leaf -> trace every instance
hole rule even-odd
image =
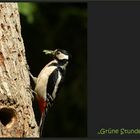
[[[38,8],[36,4],[34,3],[29,2],[31,3],[27,2],[29,3],[26,2],[19,2],[18,5],[20,14],[24,15],[26,18],[28,23],[33,23],[35,18],[34,19],[35,14],[38,10]]]

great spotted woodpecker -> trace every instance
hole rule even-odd
[[[69,55],[67,51],[61,49],[57,49],[53,51],[48,50],[44,50],[45,54],[49,54],[53,55],[53,60],[50,62],[42,69],[37,78],[35,77],[30,73],[30,75],[33,79],[35,83],[35,88],[34,92],[36,93],[36,97],[38,102],[41,114],[41,117],[39,126],[40,136],[42,135],[42,132],[45,120],[46,114],[48,110],[53,104],[55,98],[57,97],[58,91],[60,88],[63,82],[64,76],[65,76],[66,66],[68,65]]]

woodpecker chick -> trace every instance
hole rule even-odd
[[[67,51],[61,49],[57,49],[53,51],[51,50],[44,50],[45,54],[49,54],[53,56],[53,60],[46,65],[41,71],[36,79],[35,78],[34,76],[35,83],[35,91],[39,106],[41,114],[40,125],[39,124],[40,131],[40,135],[41,135],[43,128],[44,123],[47,110],[52,106],[55,99],[57,97],[58,91],[59,90],[61,86],[65,75],[66,67],[68,65],[69,55],[67,52]],[[32,78],[34,77],[31,74]]]

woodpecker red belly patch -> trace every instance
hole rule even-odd
[[[46,100],[45,102],[44,99],[40,98],[38,101],[39,107],[42,114],[45,110],[46,110],[47,104]]]

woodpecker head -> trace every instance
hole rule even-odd
[[[46,56],[48,54],[52,54],[54,58],[55,59],[59,61],[66,62],[69,60],[69,56],[70,56],[66,50],[58,49],[57,49],[53,51],[51,50],[46,50],[42,51],[45,52]]]

